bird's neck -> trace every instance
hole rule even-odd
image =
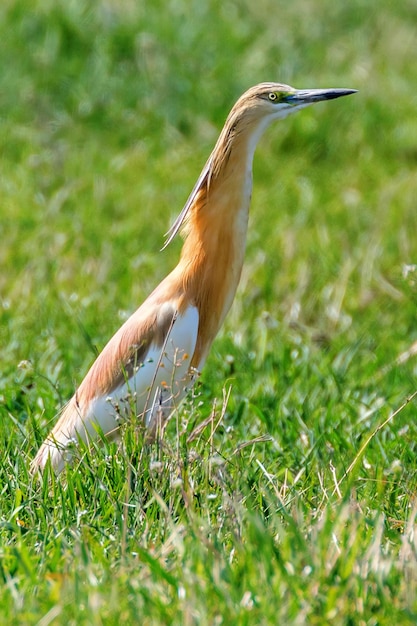
[[[186,237],[178,267],[179,275],[182,276],[184,292],[193,300],[199,311],[199,333],[196,350],[192,365],[198,368],[202,366],[209,348],[223,321],[232,303],[240,278],[245,252],[248,216],[252,187],[252,166],[254,147],[247,139],[235,138],[219,171],[212,174],[197,196],[188,218]]]

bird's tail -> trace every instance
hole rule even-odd
[[[109,416],[108,423],[98,426],[90,411],[82,411],[78,404],[76,394],[64,408],[58,421],[41,446],[31,464],[31,472],[43,471],[48,462],[55,473],[59,474],[67,464],[71,462],[76,455],[81,443],[87,443],[92,440],[97,440],[99,436],[99,431],[102,425],[104,434],[108,436],[119,431],[119,426],[115,418]]]

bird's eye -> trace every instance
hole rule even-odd
[[[268,95],[269,100],[272,101],[276,101],[277,99],[277,94],[274,92],[270,92]]]

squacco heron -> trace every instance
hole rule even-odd
[[[109,437],[117,436],[120,426],[135,414],[146,429],[146,437],[150,442],[163,427],[202,369],[211,346],[233,301],[242,270],[252,186],[252,165],[255,148],[261,135],[271,123],[316,102],[338,98],[356,92],[351,89],[315,89],[299,90],[280,83],[263,83],[249,89],[237,101],[226,120],[217,142],[184,207],[167,234],[166,246],[182,228],[185,239],[178,264],[113,336],[93,364],[33,460],[32,469],[44,468],[49,459],[53,469],[58,474],[72,457],[78,442],[96,440],[102,433]]]

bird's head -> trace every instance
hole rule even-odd
[[[254,121],[264,119],[269,123],[275,119],[281,119],[294,112],[320,101],[328,100],[337,98],[355,93],[357,90],[349,89],[310,89],[298,90],[288,85],[270,82],[272,83],[261,83],[251,88],[243,94],[236,103],[234,109],[243,116],[252,117]]]

